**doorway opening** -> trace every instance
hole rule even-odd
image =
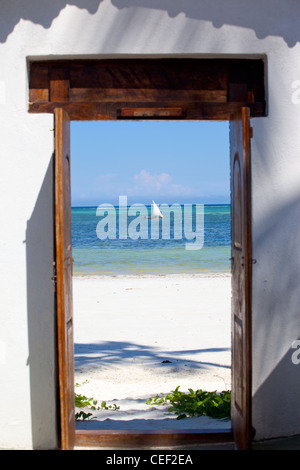
[[[238,448],[247,449],[251,444],[252,435],[251,422],[251,275],[252,269],[251,246],[251,178],[250,139],[252,135],[249,118],[265,116],[264,60],[260,57],[252,59],[144,59],[80,60],[33,61],[29,65],[29,113],[54,113],[55,180],[54,185],[55,196],[56,292],[58,365],[61,447],[68,450],[75,445],[127,446],[162,445],[227,441],[233,437]],[[72,254],[70,166],[70,121],[141,120],[146,120],[229,121],[230,127],[231,255],[232,300],[231,317],[232,345],[232,386],[231,415],[232,433],[204,433],[200,431],[174,432],[174,430],[141,432],[137,431],[75,431],[74,380],[73,302],[72,297]]]
[[[98,401],[77,409],[76,430],[126,430],[145,431],[163,429],[186,430],[231,431],[230,414],[231,374],[231,232],[229,142],[228,122],[131,121],[123,122],[71,123],[73,267],[75,391],[79,396]],[[212,393],[211,404],[216,392],[224,401],[210,411],[208,404],[200,418],[200,406],[195,407],[201,396],[199,391]],[[168,411],[177,396],[181,405],[188,399],[196,409],[188,405],[177,414]],[[152,200],[158,202],[163,218],[151,218]],[[126,218],[126,228],[121,227]]]

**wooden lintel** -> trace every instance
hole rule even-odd
[[[74,103],[43,103],[29,103],[29,113],[52,113],[56,107],[63,107],[67,112],[71,120],[76,121],[101,120],[132,119],[129,117],[121,116],[121,108],[128,108],[128,103]],[[230,103],[225,103],[221,105],[212,103],[176,103],[177,106],[181,107],[183,111],[183,117],[169,116],[168,119],[203,120],[229,120],[231,115],[242,106],[248,106],[250,109],[250,117],[260,117],[265,115],[265,103],[252,103],[232,102]],[[167,103],[160,104],[154,103],[150,105],[157,106],[167,107]],[[143,103],[132,103],[138,108],[143,107]]]
[[[265,116],[264,68],[261,60],[221,59],[117,59],[115,60],[72,60],[33,62],[30,67],[29,92],[29,101],[28,112],[33,113],[52,113],[55,107],[64,107],[72,120],[101,120],[137,118],[130,109],[139,108],[148,109],[150,114],[153,108],[182,108],[182,119],[191,120],[203,119],[216,120],[228,119],[238,105],[249,106],[251,117]],[[125,108],[129,110],[126,116],[120,111]],[[169,119],[180,117],[170,114]]]

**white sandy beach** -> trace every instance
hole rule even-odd
[[[229,275],[173,275],[169,276],[158,276],[74,277],[73,286],[74,310],[75,375],[76,392],[101,402],[115,403],[121,408],[116,411],[108,410],[93,411],[93,418],[86,421],[77,422],[76,427],[83,429],[145,429],[217,427],[229,427],[230,423],[205,417],[176,420],[176,415],[168,413],[165,407],[146,405],[147,398],[157,394],[170,392],[179,385],[182,392],[189,388],[216,391],[231,389],[231,342],[230,323],[231,281]]]

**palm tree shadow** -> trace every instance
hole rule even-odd
[[[157,372],[164,372],[167,368],[173,368],[180,365],[183,361],[190,369],[196,370],[211,367],[230,369],[230,365],[226,365],[215,362],[210,362],[199,360],[199,355],[207,353],[214,353],[217,355],[222,352],[230,351],[230,348],[213,348],[203,349],[185,350],[163,351],[161,348],[153,346],[147,346],[131,342],[108,341],[100,342],[96,343],[75,343],[74,347],[75,369],[79,367],[82,372],[85,368],[99,369],[115,366],[120,366],[124,364],[146,365],[157,366]],[[195,356],[195,360],[190,358]]]

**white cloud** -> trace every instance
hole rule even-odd
[[[149,172],[148,171],[143,169],[140,173],[134,176],[134,181],[136,186],[139,187],[146,189],[159,191],[169,185],[172,179],[170,175],[166,173],[162,173],[158,175],[153,175]]]
[[[186,187],[180,184],[172,182],[172,177],[169,173],[151,174],[148,170],[143,169],[137,174],[133,176],[134,184],[128,191],[128,195],[150,195],[154,197],[158,195],[163,196],[171,196],[190,195],[191,191],[189,187]]]

